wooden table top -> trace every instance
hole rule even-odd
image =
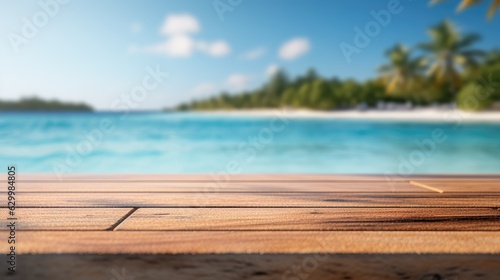
[[[106,175],[73,175],[60,180],[50,175],[19,175],[17,181],[16,204],[18,254],[76,253],[103,254],[134,253],[138,254],[275,253],[335,253],[412,254],[416,253],[445,254],[500,254],[500,176],[414,176],[410,178],[378,176],[332,175]],[[2,226],[0,232],[0,239],[6,240],[9,233],[6,226],[8,213],[6,187],[0,194]],[[7,243],[3,241],[0,246],[3,250]]]

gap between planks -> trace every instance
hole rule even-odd
[[[109,228],[106,230],[111,231],[115,231],[116,228],[122,224],[125,220],[136,212],[139,208],[135,207],[134,207],[127,213],[122,217],[114,224]]]

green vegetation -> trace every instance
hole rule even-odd
[[[489,108],[493,104],[500,101],[500,63],[495,64],[497,65],[488,66],[489,64],[476,72],[460,92],[457,97],[457,104],[459,108],[469,111],[477,111]]]
[[[319,77],[312,68],[304,75],[291,80],[282,70],[277,71],[264,86],[253,91],[234,94],[225,93],[202,100],[198,100],[178,106],[177,110],[201,110],[257,108],[271,108],[284,106],[322,110],[329,110],[351,108],[358,106],[373,107],[379,102],[409,103],[422,106],[438,103],[447,103],[456,102],[459,107],[468,110],[480,110],[488,108],[500,99],[500,51],[496,50],[487,54],[472,47],[480,38],[474,34],[461,35],[452,23],[445,21],[429,29],[430,41],[419,45],[415,50],[399,44],[385,52],[389,62],[378,69],[380,76],[363,82],[350,79],[327,78]],[[412,54],[416,51],[424,52],[425,57],[416,57]],[[484,96],[485,89],[492,93]],[[480,91],[484,95],[478,95]]]
[[[429,69],[429,77],[434,84],[442,90],[448,90],[453,97],[457,92],[461,84],[461,77],[458,69],[463,69],[470,70],[479,65],[479,58],[485,55],[483,52],[475,49],[471,49],[471,46],[479,40],[479,36],[475,34],[468,34],[461,36],[455,27],[450,22],[446,21],[428,30],[432,38],[431,42],[421,44],[420,48],[429,53],[432,63]]]
[[[65,103],[58,101],[54,100],[48,101],[33,97],[23,98],[18,101],[0,101],[0,111],[92,111],[93,109],[89,106],[85,104],[81,103]]]
[[[409,91],[416,90],[416,88],[420,83],[422,71],[424,70],[425,64],[425,60],[422,58],[412,58],[410,49],[400,44],[399,44],[386,52],[386,56],[390,59],[389,64],[383,65],[378,70],[383,74],[383,78],[387,87],[387,93],[394,93],[400,91]]]

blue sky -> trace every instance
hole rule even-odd
[[[401,12],[392,15],[389,23],[379,31],[359,54],[352,55],[349,64],[338,46],[343,42],[354,45],[355,27],[363,29],[373,18],[370,11],[387,10],[392,0],[370,1],[353,0],[323,1],[289,0],[243,0],[220,18],[211,0],[201,1],[187,0],[129,1],[65,0],[66,4],[49,5],[53,11],[45,25],[41,3],[59,3],[54,0],[28,1],[14,1],[0,0],[0,99],[17,99],[22,96],[35,95],[69,101],[85,101],[98,109],[111,110],[113,102],[123,94],[129,94],[148,74],[147,67],[157,67],[171,75],[138,104],[137,109],[156,109],[215,94],[222,90],[232,92],[259,87],[276,67],[283,68],[292,77],[303,73],[312,66],[323,76],[353,77],[360,80],[374,76],[376,67],[384,62],[384,50],[401,41],[410,46],[428,39],[426,29],[446,18],[452,20],[463,32],[476,32],[482,35],[482,41],[476,46],[487,49],[499,46],[500,14],[490,21],[485,20],[486,2],[462,13],[455,13],[458,0],[430,8],[427,1],[399,0]],[[23,18],[34,24],[36,14],[41,24],[33,38],[27,38],[23,33],[26,23]],[[230,0],[219,0],[229,5]]]

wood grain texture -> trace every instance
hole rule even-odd
[[[48,181],[52,182],[59,181],[123,181],[127,182],[134,181],[144,182],[148,181],[169,182],[210,182],[214,181],[225,182],[246,182],[250,181],[255,182],[270,182],[275,181],[279,182],[290,181],[305,181],[309,182],[320,181],[350,181],[354,180],[358,181],[371,180],[387,181],[386,177],[377,175],[343,175],[321,174],[239,174],[218,173],[214,174],[124,174],[65,174],[59,178],[56,174],[22,174],[18,175],[18,181]],[[408,180],[402,177],[394,176],[390,180],[397,181],[403,181]],[[425,178],[434,178],[432,176]]]
[[[389,230],[409,231],[422,230],[436,231],[443,230],[457,230],[496,231],[500,230],[500,210],[488,208],[377,208],[370,209],[362,208],[294,208],[290,209],[282,208],[219,208],[193,209],[144,208],[138,210],[121,224],[116,230],[183,230],[191,231],[230,230],[262,231],[269,230],[310,230],[325,231],[348,230],[370,230],[374,231]]]
[[[19,224],[17,233],[20,243],[18,254],[50,254],[54,253],[105,254],[303,254],[311,253],[346,254],[500,254],[500,176],[420,176],[387,178],[383,176],[325,175],[295,175],[242,175],[215,178],[210,175],[72,175],[62,181],[51,181],[51,175],[20,175],[16,197]],[[441,189],[445,193],[438,193],[408,184],[410,180]],[[6,210],[6,192],[0,192],[0,206]],[[6,240],[8,232],[0,229],[0,239]],[[2,241],[0,247],[3,251],[7,243]],[[7,211],[1,211],[4,223]]]
[[[245,254],[253,253],[262,254],[278,253],[291,254],[323,253],[328,254],[438,254],[500,254],[500,233],[475,231],[457,232],[441,231],[437,232],[419,231],[336,231],[332,232],[310,231],[260,231],[244,232],[224,231],[220,232],[174,231],[148,231],[144,232],[132,231],[88,231],[84,232],[66,231],[18,231],[18,239],[22,241],[22,245],[18,249],[18,254],[57,254],[61,253],[98,254]],[[8,232],[0,231],[0,240],[6,240]],[[1,242],[0,249],[5,250],[7,242]]]
[[[403,280],[407,279],[426,280],[472,280],[497,280],[500,273],[500,255],[475,255],[397,254],[392,255],[382,254],[344,254],[328,255],[306,254],[240,254],[154,255],[105,255],[93,254],[89,255],[73,254],[53,255],[23,255],[18,258],[23,267],[14,276],[8,274],[3,280],[41,280],[45,279],[56,280],[87,280],[91,279],[106,280],[163,280],[167,279],[182,280],[233,280],[246,279],[269,280],[302,280],[292,272],[292,267],[300,266],[299,272],[304,280],[347,280],[351,279],[386,280]],[[123,267],[130,277],[113,277],[110,271],[114,269],[120,272]]]
[[[107,230],[112,226],[131,209],[123,208],[80,209],[76,208],[63,209],[59,208],[18,208],[16,211],[17,225],[16,230],[57,230]],[[11,221],[7,221],[8,211],[1,211],[0,216],[1,226],[0,230],[8,230],[6,226]]]
[[[210,192],[208,193],[157,193],[153,195],[149,193],[49,193],[42,194],[38,193],[21,193],[17,194],[18,207],[68,207],[83,208],[92,207],[96,208],[103,207],[111,208],[120,207],[152,208],[171,207],[206,207],[210,208],[225,207],[233,207],[246,208],[258,207],[262,208],[269,207],[398,207],[402,208],[413,207],[467,207],[471,208],[484,207],[500,207],[500,195],[496,194],[483,195],[452,193],[439,194],[434,192],[422,193],[406,193],[402,194],[392,193],[226,193]],[[7,203],[5,198],[0,203],[1,207],[6,207]]]
[[[69,182],[23,182],[18,184],[18,192],[128,192],[191,192],[206,193],[215,192],[425,192],[427,191],[410,185],[406,182],[397,182],[389,184],[382,181],[368,181],[322,182],[226,182],[137,182],[115,182],[109,181],[101,182],[82,182],[71,181]]]
[[[151,182],[148,181],[144,182],[82,181],[54,182],[22,182],[18,184],[18,192],[135,192],[398,192],[421,192],[425,193],[430,191],[412,185],[405,181],[397,182],[375,181],[367,181],[299,182],[278,182],[274,181],[266,182]],[[428,180],[419,180],[418,182],[441,189],[445,192],[462,192],[471,193],[496,192],[500,193],[500,181],[486,181],[480,182],[441,180],[442,181]]]
[[[129,182],[133,181],[144,182],[150,181],[169,182],[210,182],[214,181],[225,182],[270,182],[301,181],[305,182],[344,181],[382,181],[386,182],[391,181],[430,180],[435,180],[478,181],[485,181],[498,180],[500,175],[496,174],[471,175],[453,174],[431,175],[413,175],[409,176],[387,175],[368,175],[358,174],[354,175],[340,174],[236,174],[232,175],[226,174],[145,174],[65,174],[61,178],[54,174],[21,174],[17,175],[17,181],[21,182],[32,181],[68,182],[69,181],[112,181]]]

